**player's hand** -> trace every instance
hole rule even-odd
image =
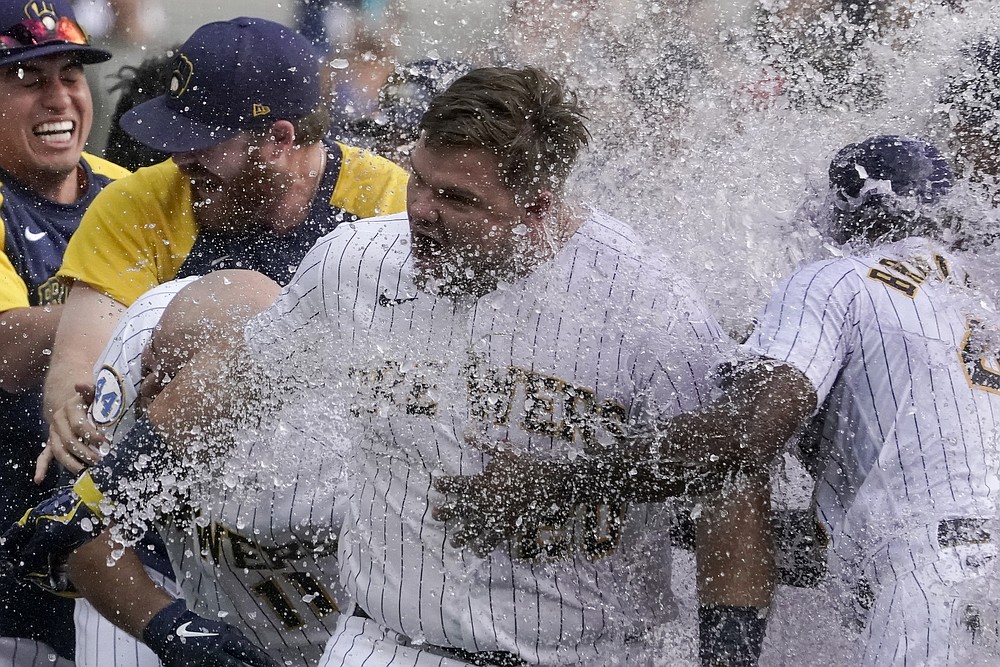
[[[54,490],[48,499],[26,512],[18,522],[4,533],[0,555],[11,567],[14,574],[54,593],[65,594],[74,592],[65,575],[65,561],[72,550],[97,536],[104,527],[103,515],[99,506],[103,496],[87,475],[83,476],[73,487],[64,487]]]
[[[451,546],[471,548],[479,557],[485,557],[503,541],[533,534],[542,522],[562,523],[575,509],[575,494],[569,464],[544,460],[525,454],[498,448],[486,448],[492,457],[482,472],[474,475],[441,477],[434,482],[435,489],[447,498],[433,509],[433,518],[452,524]]]
[[[106,439],[89,418],[88,409],[94,397],[94,385],[81,383],[75,386],[76,394],[60,408],[54,412],[49,421],[49,436],[46,447],[37,460],[34,481],[39,484],[45,478],[49,465],[53,458],[73,474],[79,474],[84,468],[97,462],[101,457],[99,447]]]
[[[280,667],[280,663],[251,641],[236,627],[222,622],[204,618],[187,609],[184,600],[176,600],[155,615],[143,631],[143,640],[159,658],[164,667]]]

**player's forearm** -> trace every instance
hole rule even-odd
[[[769,480],[765,474],[753,479],[744,478],[721,494],[703,499],[701,512],[697,522],[696,554],[699,609],[699,649],[702,665],[713,667],[720,665],[749,667],[757,664],[765,632],[768,612],[776,581],[770,514]]]
[[[725,605],[743,607],[766,608],[770,605],[776,580],[770,504],[769,481],[765,475],[757,479],[745,479],[720,494],[703,499],[697,523],[696,546],[699,602],[703,605]]]
[[[92,378],[93,366],[108,340],[125,309],[124,305],[82,283],[74,283],[63,307],[55,337],[49,371],[45,378],[44,395],[46,413],[49,417],[76,396],[75,384],[90,382]]]
[[[143,630],[154,615],[171,603],[173,599],[150,578],[135,553],[130,549],[126,549],[113,565],[108,565],[113,549],[108,531],[99,537],[85,544],[72,553],[68,559],[69,577],[80,593],[106,618],[130,634],[141,639]]]
[[[720,491],[734,473],[741,470],[754,474],[767,466],[787,440],[792,437],[815,407],[815,392],[806,376],[789,366],[763,361],[743,369],[727,386],[723,397],[701,410],[680,414],[660,424],[650,433],[639,433],[624,447],[594,462],[584,463],[583,474],[605,485],[620,485],[629,500],[640,502],[657,501],[680,494],[699,495]]]
[[[48,366],[62,308],[61,304],[10,309],[0,314],[0,350],[4,351],[0,357],[0,388],[8,392],[15,393],[41,386]]]
[[[770,462],[781,447],[801,426],[808,415],[815,409],[816,393],[807,377],[792,367],[768,360],[759,360],[745,364],[726,385],[723,397],[702,410],[682,414],[670,420],[666,428],[661,448],[665,457],[692,463],[717,462],[721,465],[760,467]]]

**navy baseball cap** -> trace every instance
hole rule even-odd
[[[208,148],[245,130],[265,127],[279,120],[292,120],[303,117],[322,105],[321,58],[309,41],[294,30],[266,19],[242,17],[227,21],[210,23],[201,27],[180,47],[171,64],[169,93],[137,106],[122,116],[120,124],[125,132],[147,147],[168,153],[178,153]]]
[[[59,53],[75,53],[82,63],[90,64],[108,61],[112,56],[110,52],[92,46],[87,34],[77,22],[68,0],[0,0],[0,67]]]
[[[835,196],[835,205],[843,210],[854,210],[875,196],[898,199],[910,199],[914,205],[937,203],[951,189],[953,177],[949,163],[935,146],[921,139],[894,135],[879,135],[844,147],[834,156],[829,168],[830,184]]]

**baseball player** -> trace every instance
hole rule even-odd
[[[90,419],[101,429],[111,445],[134,425],[139,399],[139,387],[143,375],[142,353],[166,306],[181,288],[198,278],[190,277],[167,283],[147,292],[128,309],[114,331],[112,338],[99,358],[94,370],[94,398],[90,408]],[[118,656],[133,656],[132,664],[155,667],[161,664],[153,652],[130,635],[109,622],[84,598],[79,598],[76,605],[74,619],[79,630],[77,634],[76,661],[78,665],[120,665],[124,663]],[[146,567],[139,563],[139,578],[154,585],[143,590],[143,595],[132,598],[141,600],[153,596],[165,596],[171,600],[183,597],[174,577],[163,574],[172,571],[168,562]],[[124,603],[132,596],[122,596],[118,586],[113,594]],[[86,577],[78,577],[81,584],[88,581]]]
[[[176,571],[183,573],[178,585],[154,568],[143,567],[128,551],[114,553],[114,548],[100,539],[82,548],[97,547],[102,561],[119,559],[114,568],[82,568],[78,557],[68,573],[81,594],[105,599],[104,605],[114,605],[115,628],[83,598],[77,603],[77,625],[83,629],[77,651],[80,664],[162,664],[155,654],[131,635],[147,638],[157,629],[157,614],[169,615],[172,608],[188,608],[206,618],[218,618],[239,626],[253,642],[287,665],[314,665],[333,628],[338,610],[347,606],[347,599],[336,582],[336,535],[342,510],[335,508],[337,471],[331,463],[310,475],[310,469],[297,470],[292,484],[276,487],[252,501],[245,488],[217,487],[191,520],[178,513],[160,527]],[[140,398],[156,392],[140,385],[151,373],[174,372],[183,364],[185,353],[173,348],[156,351],[146,346],[155,328],[174,339],[189,342],[189,349],[218,339],[222,320],[243,319],[273,302],[278,289],[268,279],[249,271],[216,272],[184,292],[176,307],[184,316],[160,321],[167,307],[196,277],[171,281],[148,292],[127,310],[95,368],[95,389],[90,414],[113,446],[134,424]],[[186,666],[204,658],[191,650],[179,656]],[[135,662],[122,656],[136,654]],[[205,323],[215,322],[206,332]]]
[[[170,65],[171,87],[167,93],[136,107],[121,117],[122,128],[142,143],[173,155],[169,161],[136,172],[89,207],[74,242],[69,246],[59,276],[73,283],[53,350],[52,371],[46,378],[45,400],[51,423],[49,452],[74,474],[97,458],[88,441],[99,436],[85,419],[87,406],[73,389],[77,383],[89,381],[92,366],[123,311],[146,290],[170,280],[226,268],[258,269],[280,284],[287,283],[304,254],[318,238],[342,222],[404,209],[406,172],[387,160],[328,138],[329,113],[324,104],[320,58],[305,38],[282,25],[262,19],[243,17],[200,26],[181,46]]]
[[[996,352],[998,321],[974,286],[964,258],[938,239],[947,238],[920,209],[939,200],[951,185],[949,165],[933,146],[917,139],[881,135],[840,150],[830,166],[831,184],[837,196],[832,231],[861,248],[851,257],[807,265],[783,283],[769,302],[747,347],[751,352],[790,364],[808,379],[825,422],[819,447],[820,473],[815,498],[818,515],[828,534],[830,579],[862,631],[857,665],[945,665],[974,664],[976,655],[1000,656],[996,642],[997,609],[991,600],[977,600],[973,592],[990,580],[997,548],[994,535],[998,409]]]
[[[84,151],[95,116],[85,69],[111,58],[110,52],[92,45],[67,0],[3,0],[0,4],[0,116],[3,120],[0,142],[0,410],[0,520],[5,523],[15,519],[55,486],[33,484],[29,470],[48,434],[42,408],[42,385],[67,289],[56,277],[67,243],[78,228],[84,210],[109,183],[128,174],[127,170]],[[0,665],[66,665],[73,657],[72,602],[42,595],[5,573],[0,573]]]
[[[312,249],[279,301],[246,329],[253,362],[286,405],[305,411],[344,405],[349,438],[348,513],[340,539],[340,580],[357,604],[352,615],[343,615],[320,664],[573,664],[596,660],[636,662],[637,637],[670,613],[666,507],[590,498],[570,505],[547,504],[551,514],[499,548],[475,555],[450,545],[456,535],[431,514],[435,476],[476,471],[505,454],[479,443],[505,441],[508,447],[554,456],[591,456],[624,446],[628,430],[665,412],[694,408],[710,396],[708,379],[725,345],[718,327],[686,286],[643,249],[627,226],[596,211],[574,211],[560,197],[562,184],[586,135],[578,109],[553,79],[534,69],[485,68],[464,76],[433,102],[422,123],[423,137],[413,152],[407,215],[342,226]],[[193,419],[202,437],[218,423],[219,406],[248,388],[217,381],[218,357],[206,349],[172,380],[114,453],[167,451],[191,441]],[[95,519],[103,513],[91,494],[92,484],[120,499],[113,482],[132,468],[108,457],[72,492],[26,519],[9,541],[24,544],[24,568],[38,568],[38,558],[88,538],[82,515]],[[62,501],[75,507],[71,521],[48,521]],[[290,398],[284,395],[304,377],[315,378],[311,387]],[[331,428],[327,414],[311,412],[313,428]]]
[[[50,446],[41,456],[36,477],[40,477],[53,455],[73,473],[99,457],[93,446],[101,436],[84,416],[86,404],[75,391],[76,384],[89,381],[90,369],[124,309],[148,288],[176,277],[199,275],[226,267],[256,268],[283,284],[314,241],[341,222],[403,208],[406,175],[389,161],[325,138],[330,116],[322,103],[318,58],[303,37],[284,27],[264,19],[241,18],[202,26],[180,48],[170,67],[173,86],[168,94],[142,104],[123,116],[123,128],[145,144],[174,154],[171,160],[135,173],[89,208],[79,237],[66,256],[59,275],[74,281],[54,348],[52,373],[47,376],[48,405],[51,410]],[[101,636],[97,622],[88,622],[88,632]],[[107,559],[95,554],[96,570]],[[103,641],[91,639],[90,646],[107,646]],[[144,558],[155,552],[142,548]]]
[[[814,501],[828,547],[829,580],[861,635],[856,665],[996,664],[997,611],[991,587],[996,556],[995,507],[998,394],[996,351],[998,322],[964,266],[964,258],[937,239],[947,237],[928,213],[952,185],[949,167],[935,148],[918,139],[882,135],[842,149],[829,168],[834,196],[829,233],[853,244],[852,255],[803,266],[777,289],[745,347],[758,360],[747,363],[718,406],[669,421],[651,464],[634,458],[618,470],[638,469],[629,481],[633,488],[657,483],[656,463],[663,466],[707,451],[717,457],[768,459],[795,427],[815,412],[823,423],[821,440],[814,453],[819,479]],[[558,486],[595,478],[582,465],[567,464],[548,481]],[[491,492],[533,493],[533,486],[522,492],[492,480]],[[467,497],[479,482],[467,482],[455,495]],[[476,531],[485,520],[473,517]]]

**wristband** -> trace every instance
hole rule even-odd
[[[699,626],[700,644],[699,655],[703,667],[755,667],[758,661],[766,628],[766,608],[719,605],[699,607]]]

